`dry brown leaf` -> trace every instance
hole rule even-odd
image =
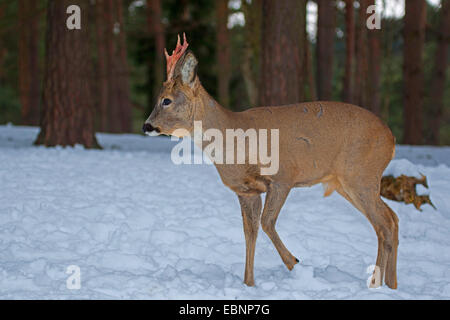
[[[426,176],[422,175],[420,179],[419,178],[402,175],[396,178],[391,175],[387,176],[383,176],[381,182],[381,195],[386,198],[391,200],[403,202],[407,204],[413,203],[416,209],[422,211],[420,208],[422,204],[426,203],[431,205],[435,210],[436,208],[431,201],[428,195],[417,195],[416,189],[416,185],[419,184],[423,185],[426,189],[428,186]]]

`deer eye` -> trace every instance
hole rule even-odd
[[[166,106],[172,103],[172,100],[171,100],[167,98],[166,98],[164,99],[163,100],[162,105],[165,106]]]

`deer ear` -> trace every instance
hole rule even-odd
[[[192,85],[194,81],[196,76],[197,70],[198,61],[197,60],[192,52],[188,51],[184,56],[181,62],[178,70],[183,84]]]

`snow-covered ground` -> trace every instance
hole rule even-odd
[[[210,165],[173,165],[170,159],[171,141],[165,138],[152,138],[136,135],[119,135],[97,134],[105,150],[85,150],[81,147],[48,149],[31,145],[39,129],[13,126],[0,126],[0,298],[53,299],[77,298],[188,299],[409,299],[450,299],[450,148],[398,146],[396,158],[387,169],[389,173],[425,174],[428,178],[431,197],[438,211],[425,204],[421,213],[412,206],[386,200],[400,218],[400,229],[398,268],[398,290],[367,288],[368,268],[375,262],[377,247],[375,234],[367,219],[336,193],[324,199],[322,186],[292,190],[277,223],[279,233],[288,248],[301,262],[289,273],[267,236],[260,230],[257,243],[255,262],[255,287],[246,287],[243,283],[245,248],[240,209],[235,195],[223,186],[214,167]],[[81,272],[81,289],[67,289],[67,267],[77,265]]]

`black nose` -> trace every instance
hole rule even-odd
[[[160,133],[160,129],[156,127],[156,128],[151,125],[150,123],[144,123],[143,127],[142,129],[144,133],[155,131],[158,133]]]
[[[144,123],[143,128],[142,126],[143,133],[150,132],[154,131],[156,129],[149,123]]]

